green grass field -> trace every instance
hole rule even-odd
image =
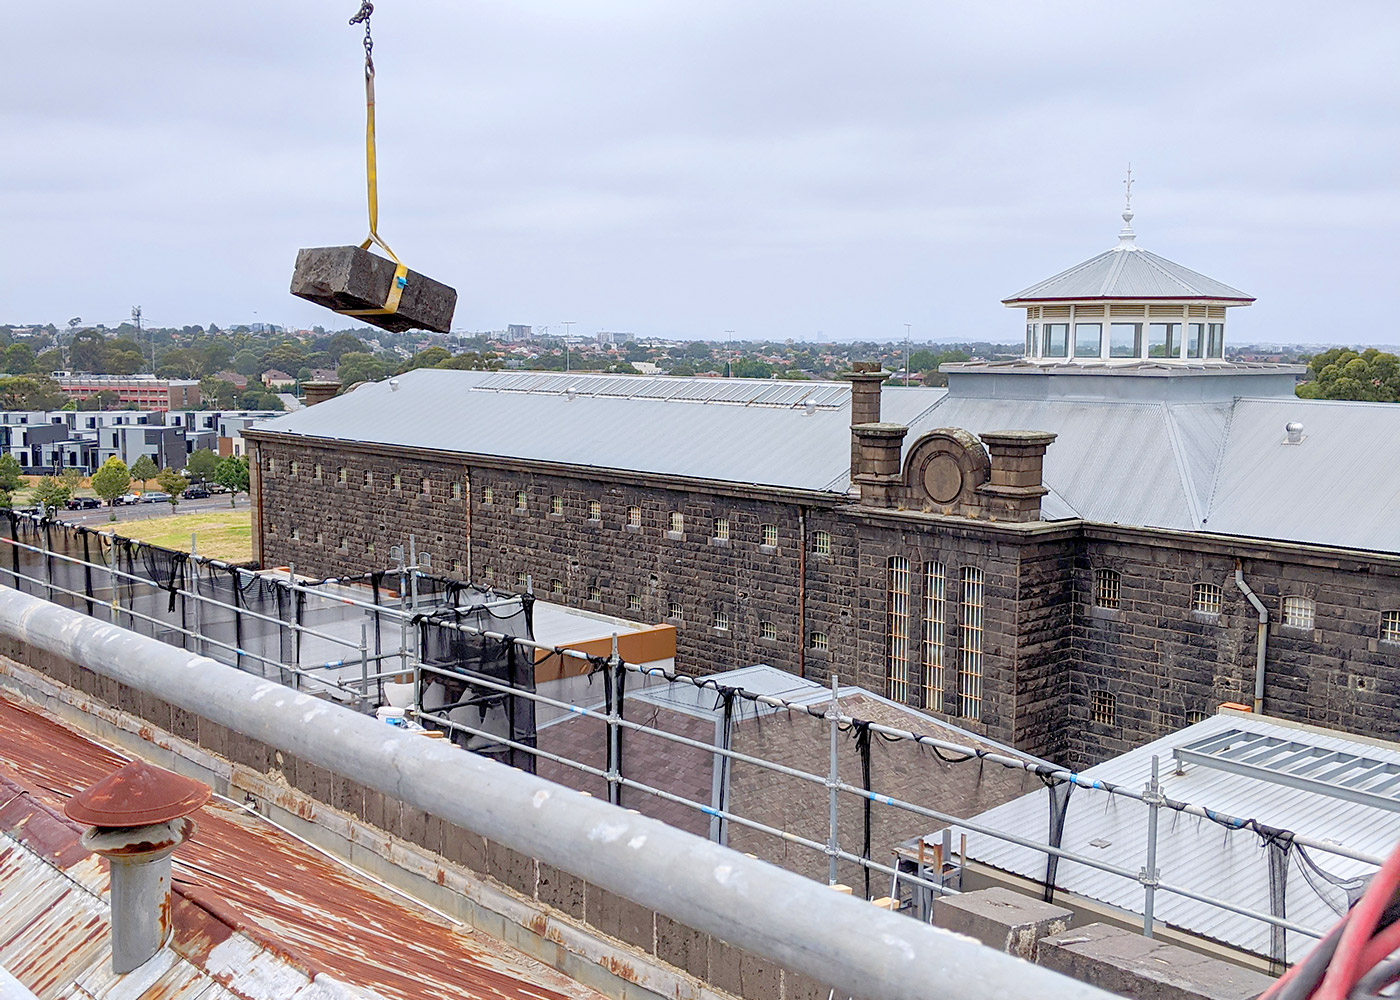
[[[190,551],[191,534],[196,534],[198,554],[232,562],[246,562],[252,558],[251,539],[251,514],[247,508],[169,516],[100,525],[102,530],[114,529],[119,535],[178,551]]]

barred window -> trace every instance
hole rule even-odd
[[[482,505],[492,505],[494,502],[494,490],[490,485],[482,487]]]
[[[348,538],[341,536],[338,541],[338,550],[342,552],[348,552]]]
[[[313,477],[315,481],[321,481],[323,473],[321,463],[315,463],[313,470]]]
[[[517,586],[523,590],[531,587],[530,575],[524,571],[517,574]]]
[[[277,474],[277,459],[269,457],[267,465],[267,471],[269,476]]]
[[[1195,612],[1208,615],[1217,615],[1221,612],[1223,597],[1222,588],[1218,585],[1206,583],[1198,583],[1193,586],[1193,603],[1192,608]]]
[[[484,580],[488,583],[494,582],[494,568],[490,566],[487,566],[484,571]]]
[[[519,511],[527,510],[528,500],[526,491],[521,490],[516,492],[515,497],[515,509]]]
[[[291,477],[297,477],[300,463],[296,460],[291,460],[289,464],[289,469]]]
[[[1115,570],[1107,569],[1096,569],[1095,574],[1095,606],[1111,609],[1116,609],[1120,608],[1121,574]]]
[[[550,580],[550,593],[554,596],[562,596],[564,593],[564,586],[561,580],[556,578]]]
[[[642,609],[642,604],[640,595],[632,594],[627,596],[627,610],[632,613],[639,613]]]
[[[290,536],[291,540],[296,541],[300,541],[300,533],[299,528],[294,527],[291,530]]]
[[[601,501],[591,499],[588,503],[588,519],[591,521],[601,521],[602,509]]]
[[[1202,722],[1211,717],[1208,712],[1197,710],[1191,710],[1186,712],[1186,721],[1188,725],[1193,725],[1197,723]]]
[[[979,719],[982,700],[983,662],[983,625],[984,579],[982,570],[975,567],[963,567],[960,574],[961,596],[959,627],[960,651],[958,670],[958,686],[959,716],[970,719]]]
[[[375,551],[375,545],[373,541],[366,543],[366,554],[373,555]]]
[[[561,517],[564,513],[564,505],[563,498],[558,495],[552,495],[550,499],[550,512],[552,516]]]
[[[761,541],[763,546],[770,547],[776,547],[778,544],[778,530],[776,525],[772,524],[763,524],[761,527]]]
[[[760,638],[767,640],[776,640],[778,636],[775,622],[765,620],[760,622]]]
[[[1381,622],[1380,637],[1383,642],[1400,643],[1400,610],[1388,610],[1381,613]]]
[[[1315,603],[1310,599],[1298,596],[1289,596],[1284,598],[1282,615],[1284,626],[1302,629],[1313,629],[1315,620]]]
[[[640,528],[642,523],[642,510],[640,506],[632,505],[627,508],[626,517],[626,523],[628,527],[636,528]]]
[[[452,499],[457,500],[461,500],[463,496],[463,485],[461,482],[453,481],[451,488]]]
[[[910,575],[908,559],[898,556],[888,558],[888,697],[904,703],[908,695],[909,651],[909,615]]]
[[[338,470],[338,482],[345,485],[348,481],[348,471],[346,467],[340,467]]]
[[[829,532],[825,530],[818,530],[814,533],[813,546],[815,554],[822,556],[829,556],[831,552],[831,536]]]
[[[682,513],[673,511],[669,515],[668,523],[669,527],[669,532],[675,534],[682,534],[684,529],[684,518]]]
[[[668,610],[667,617],[674,619],[682,619],[682,607],[680,603],[676,601],[670,601],[668,604]]]
[[[373,475],[371,471],[366,470],[363,475],[363,486],[367,489],[372,488],[373,484]]]
[[[810,647],[814,650],[825,651],[829,649],[828,637],[826,633],[821,631],[813,631],[810,636]]]
[[[923,631],[922,635],[924,707],[942,711],[942,674],[944,666],[945,627],[946,617],[946,571],[944,565],[938,562],[929,562],[924,565]]]
[[[602,599],[602,590],[595,578],[590,584],[588,591],[588,601],[596,603],[601,603]]]
[[[713,614],[712,627],[721,630],[728,630],[730,626],[729,617],[726,611],[720,609],[716,609]]]
[[[1093,723],[1111,726],[1115,725],[1115,695],[1107,690],[1095,690],[1090,692],[1090,707],[1091,719]]]
[[[431,496],[432,490],[432,485],[430,477],[423,477],[420,484],[421,492],[424,496]]]
[[[402,477],[399,473],[392,476],[392,488],[396,493],[402,490]]]
[[[714,533],[713,538],[717,541],[722,541],[727,542],[730,538],[730,521],[726,518],[716,518],[714,526]]]

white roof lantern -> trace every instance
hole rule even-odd
[[[1144,362],[1192,364],[1224,363],[1224,330],[1227,308],[1249,305],[1256,300],[1249,294],[1141,248],[1136,242],[1130,199],[1131,174],[1129,170],[1129,197],[1117,246],[1002,300],[1005,306],[1026,309],[1025,361],[1054,364],[1128,364]]]

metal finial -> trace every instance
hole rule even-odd
[[[1126,179],[1124,183],[1125,189],[1125,209],[1122,214],[1124,225],[1119,234],[1120,246],[1132,245],[1135,240],[1135,234],[1132,228],[1131,223],[1134,216],[1131,207],[1132,186],[1133,182],[1131,165],[1129,162]]]

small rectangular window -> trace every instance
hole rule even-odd
[[[1392,643],[1400,643],[1400,610],[1387,610],[1381,612],[1381,622],[1380,635],[1381,641]]]
[[[827,633],[820,631],[813,631],[810,636],[810,646],[813,650],[826,651],[829,647]]]
[[[1069,325],[1065,323],[1043,323],[1042,352],[1043,357],[1058,358],[1068,357],[1068,343]]]
[[[590,500],[588,504],[588,520],[596,522],[601,521],[602,509],[601,502],[597,500]]]
[[[550,512],[552,516],[558,517],[562,517],[564,513],[564,504],[562,496],[558,495],[552,495],[550,499]]]
[[[423,477],[420,484],[422,496],[431,496],[432,488],[431,479],[428,477]]]
[[[814,534],[814,553],[821,556],[829,556],[831,553],[831,536],[829,532],[824,530],[817,530]]]
[[[763,524],[761,527],[761,542],[764,547],[776,548],[778,543],[778,530],[776,525],[770,524]]]
[[[1096,569],[1095,574],[1095,593],[1094,602],[1096,606],[1109,609],[1116,609],[1120,608],[1121,582],[1121,574],[1111,569]]]
[[[523,590],[531,587],[531,582],[530,575],[524,571],[517,574],[517,586]]]
[[[682,608],[680,603],[675,601],[668,602],[668,617],[672,619],[681,619],[682,615]]]
[[[716,518],[714,525],[714,531],[713,538],[717,541],[727,542],[730,538],[730,521],[726,518]]]
[[[776,625],[771,621],[764,620],[760,622],[760,638],[766,640],[775,641],[778,638]]]
[[[289,467],[290,475],[295,478],[298,474],[299,466],[298,460],[291,460]]]
[[[488,584],[494,582],[494,567],[487,566],[484,571],[484,579]]]
[[[1208,357],[1212,358],[1223,358],[1223,323],[1209,323]]]
[[[494,501],[494,492],[492,486],[484,486],[482,490],[482,505],[492,505]]]
[[[267,471],[269,476],[277,474],[277,459],[269,457],[267,465]]]
[[[640,528],[642,523],[642,510],[640,506],[632,505],[627,508],[627,526],[634,528]]]
[[[729,617],[726,611],[720,609],[716,609],[713,614],[712,627],[721,630],[728,630],[730,626]]]
[[[1309,630],[1314,627],[1315,615],[1315,604],[1311,599],[1297,596],[1289,596],[1284,598],[1282,616],[1284,625],[1289,627]]]
[[[321,463],[315,463],[313,470],[313,479],[318,482],[322,480],[323,472]]]
[[[366,470],[363,475],[363,486],[367,489],[372,488],[373,482],[373,472]]]
[[[338,470],[338,482],[345,485],[348,481],[348,471],[346,467],[340,467]]]
[[[561,580],[556,578],[550,580],[550,592],[552,596],[559,597],[564,594],[564,586]]]
[[[1035,353],[1035,346],[1037,338],[1037,329],[1038,325],[1034,323],[1028,323],[1026,327],[1025,352],[1027,357],[1032,357]]]
[[[683,534],[684,528],[684,518],[682,513],[674,511],[669,513],[668,524],[668,529],[670,533],[676,535]]]
[[[397,473],[392,476],[392,488],[396,493],[402,490],[402,475]]]
[[[1148,331],[1148,356],[1154,358],[1175,358],[1180,356],[1181,340],[1181,323],[1150,323]]]
[[[1186,721],[1188,725],[1193,725],[1202,722],[1211,717],[1209,713],[1198,710],[1189,710],[1186,714]]]
[[[527,492],[521,490],[516,492],[515,497],[515,509],[518,511],[526,511],[528,504]]]
[[[1110,327],[1110,358],[1137,358],[1142,356],[1142,325],[1137,323],[1113,323]]]
[[[1090,702],[1091,722],[1112,727],[1115,723],[1115,696],[1110,692],[1103,690],[1090,691]]]
[[[588,601],[595,603],[601,603],[602,599],[602,590],[595,579],[589,586],[588,595]]]
[[[642,604],[640,595],[632,594],[627,596],[627,608],[630,613],[639,613],[642,609]]]
[[[1207,352],[1206,335],[1206,325],[1202,323],[1189,323],[1188,328],[1188,334],[1186,344],[1186,354],[1188,358],[1196,359],[1205,357]]]
[[[348,552],[348,538],[341,536],[338,541],[338,550],[342,552]]]
[[[463,484],[460,482],[453,482],[451,487],[452,495],[452,499],[457,500],[461,500],[463,496]]]
[[[1193,586],[1193,605],[1192,610],[1200,614],[1213,615],[1220,614],[1223,596],[1222,588],[1218,585],[1206,583],[1198,583]]]
[[[1102,323],[1075,323],[1075,357],[1100,357],[1102,344]]]

